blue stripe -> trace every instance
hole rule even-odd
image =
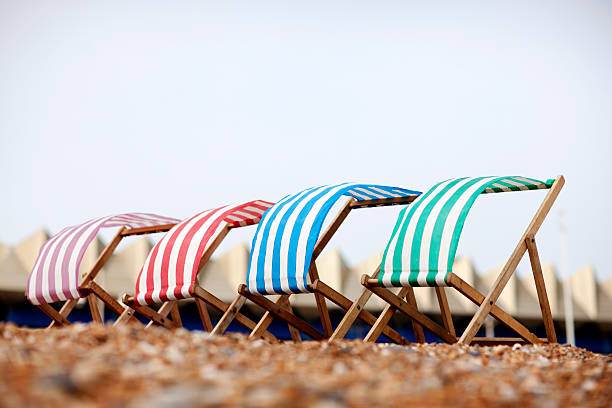
[[[302,291],[298,286],[298,273],[303,273],[302,277],[306,281],[313,252],[326,217],[331,209],[342,195],[353,197],[359,201],[367,199],[355,196],[348,191],[358,188],[363,188],[367,193],[356,191],[368,199],[380,199],[374,194],[391,198],[405,196],[419,195],[421,192],[395,187],[375,185],[342,183],[334,185],[315,187],[303,190],[299,193],[287,196],[265,212],[259,224],[252,242],[251,257],[247,274],[247,285],[252,273],[256,273],[256,292],[262,294],[274,293],[283,294],[282,284],[286,284],[290,293],[298,293]],[[309,232],[304,230],[304,222],[316,204],[321,202],[322,198],[335,188],[339,190],[325,200],[315,216]],[[297,259],[297,249],[300,237],[307,236],[304,266],[304,271],[296,271]],[[289,239],[288,253],[286,259],[281,258],[281,247],[283,239]],[[278,221],[278,227],[274,236],[270,236],[270,231],[281,211],[286,208],[287,210]],[[281,282],[281,262],[287,262],[287,282]],[[252,263],[257,238],[261,236],[256,265]],[[288,220],[295,214],[297,207],[305,203],[304,207],[299,212],[293,224],[287,226]],[[271,244],[271,262],[265,262],[269,244]],[[266,289],[266,279],[272,283],[271,290]],[[375,187],[382,191],[375,191],[370,188]]]
[[[256,266],[256,274],[257,290],[265,293],[265,258],[268,238],[271,225],[277,214],[286,204],[292,200],[295,196],[291,196],[285,201],[278,203],[268,210],[275,209],[269,213],[269,220],[268,222],[261,222],[259,226],[260,228],[263,224],[263,232],[261,232],[259,227],[255,234],[252,250],[254,250],[255,245],[255,241],[260,232],[263,234],[259,251],[258,262]],[[265,215],[268,214],[267,210]]]
[[[298,215],[290,237],[288,256],[288,282],[290,290],[294,291],[298,291],[300,290],[297,284],[296,274],[299,272],[296,269],[296,261],[297,247],[303,224],[311,209],[318,200],[331,190],[338,186],[333,186],[325,188],[314,197],[310,199]],[[304,264],[305,272],[306,274],[309,266],[309,262]],[[307,251],[306,256],[307,261],[311,256]],[[311,238],[309,230],[309,239]],[[315,223],[317,218],[316,216]]]
[[[310,192],[316,188],[312,188],[302,191],[304,192],[309,191],[298,199],[293,202],[281,219],[277,231],[276,235],[274,238],[274,242],[272,258],[272,280],[274,292],[279,294],[284,293],[281,286],[280,273],[280,248],[284,231],[286,226],[286,222],[299,204],[304,201]],[[299,196],[302,192],[292,197],[293,198]]]

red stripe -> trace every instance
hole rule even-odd
[[[187,252],[194,235],[202,226],[209,219],[215,214],[216,214],[218,209],[208,210],[211,212],[201,219],[189,230],[181,244],[181,245],[177,259],[176,272],[176,285],[174,289],[174,294],[177,298],[181,297],[180,288],[184,285],[183,276],[183,272],[185,264]],[[210,226],[202,241],[205,245],[208,238],[212,234],[209,234]],[[196,264],[199,264],[199,258],[196,253],[195,261],[196,259]],[[215,220],[212,225],[218,224],[218,220]]]
[[[191,276],[191,282],[195,282],[197,276],[199,261],[201,258],[209,240],[216,230],[221,222],[223,222],[225,217],[237,209],[234,207],[221,214],[217,217],[213,223],[207,230],[200,244],[196,253],[195,260],[192,271]],[[180,287],[177,281],[177,288]],[[175,289],[175,294],[176,296],[177,289]]]
[[[151,252],[150,256],[148,269],[146,272],[145,303],[149,304],[153,303],[152,298],[152,293],[154,285],[153,272],[153,267],[161,243],[161,239],[155,246]],[[144,272],[141,270],[141,274]],[[144,264],[143,267],[144,270]]]
[[[162,258],[160,274],[161,286],[159,293],[159,296],[162,301],[166,301],[167,299],[166,293],[168,285],[169,260],[171,253],[172,249],[175,242],[181,232],[186,226],[190,220],[197,217],[203,213],[200,213],[183,222],[174,229],[166,244]]]

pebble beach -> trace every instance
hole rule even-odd
[[[243,335],[212,336],[205,332],[124,326],[118,328],[78,324],[65,328],[49,330],[30,330],[3,323],[0,327],[0,407],[148,407],[276,407],[285,406],[326,408],[343,407],[398,407],[403,406],[442,407],[610,407],[612,399],[612,357],[565,345],[471,347],[441,344],[417,344],[405,346],[364,343],[360,341],[284,343],[269,343],[263,340],[250,340]]]

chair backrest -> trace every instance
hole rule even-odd
[[[37,305],[72,299],[77,299],[83,297],[79,290],[79,269],[84,253],[101,228],[124,227],[131,229],[136,228],[157,226],[177,223],[179,220],[154,214],[142,213],[128,213],[118,215],[108,216],[90,220],[82,224],[65,228],[46,242],[41,248],[32,271],[29,277],[25,295],[31,303]]]
[[[420,192],[395,187],[350,183],[315,187],[285,197],[264,214],[253,239],[247,276],[247,291],[257,294],[281,294],[307,292],[307,275],[313,252],[325,219],[333,205],[343,196],[350,196],[359,201],[412,196],[418,196]]]
[[[383,255],[378,282],[383,287],[416,286],[447,286],[446,278],[452,270],[458,243],[466,217],[476,198],[481,194],[542,189],[547,189],[552,186],[554,178],[545,182],[531,178],[509,176],[499,177],[456,178],[440,182],[401,211]]]
[[[204,253],[219,235],[225,226],[238,227],[256,224],[268,208],[272,207],[274,203],[258,200],[236,205],[231,205],[204,211],[179,223],[166,233],[158,243],[150,251],[137,279],[134,301],[140,305],[153,304],[165,301],[192,297],[189,292],[190,286],[196,282],[200,261]]]

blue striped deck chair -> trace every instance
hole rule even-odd
[[[329,338],[333,331],[326,303],[326,298],[344,310],[351,308],[352,302],[320,280],[315,261],[352,209],[382,206],[409,204],[417,198],[420,192],[402,188],[367,184],[345,183],[305,189],[299,193],[286,196],[265,213],[253,238],[247,275],[247,283],[239,286],[238,295],[213,332],[217,334],[222,334],[247,299],[267,311],[251,334],[252,338],[261,337],[274,318],[286,321],[293,340],[300,340],[300,332],[316,340]],[[316,329],[292,313],[289,295],[313,293],[324,332]],[[370,325],[376,323],[376,317],[362,310],[357,316]],[[401,341],[401,335],[390,329],[382,331],[396,341]],[[274,303],[267,295],[280,295]],[[326,230],[322,232],[326,219],[330,221]]]
[[[563,186],[565,179],[561,176],[545,181],[516,176],[497,177],[455,178],[438,183],[400,212],[398,219],[384,251],[379,275],[375,278],[364,275],[360,283],[388,304],[366,337],[366,341],[375,341],[380,334],[381,326],[385,326],[395,311],[399,311],[406,315],[417,325],[428,330],[444,341],[451,343],[471,344],[556,343],[556,337],[535,240],[535,236]],[[486,297],[452,272],[453,265],[460,236],[467,216],[476,198],[483,194],[533,190],[548,189],[547,193],[510,257],[502,268]],[[519,322],[496,305],[496,301],[522,258],[528,251],[547,337],[539,338]],[[452,287],[479,307],[461,337],[456,336],[444,288]],[[401,299],[413,287],[435,287],[444,328],[419,312],[415,305],[406,302]],[[514,338],[475,337],[485,319],[490,314],[521,337]],[[400,292],[396,295],[388,289],[400,287]]]

